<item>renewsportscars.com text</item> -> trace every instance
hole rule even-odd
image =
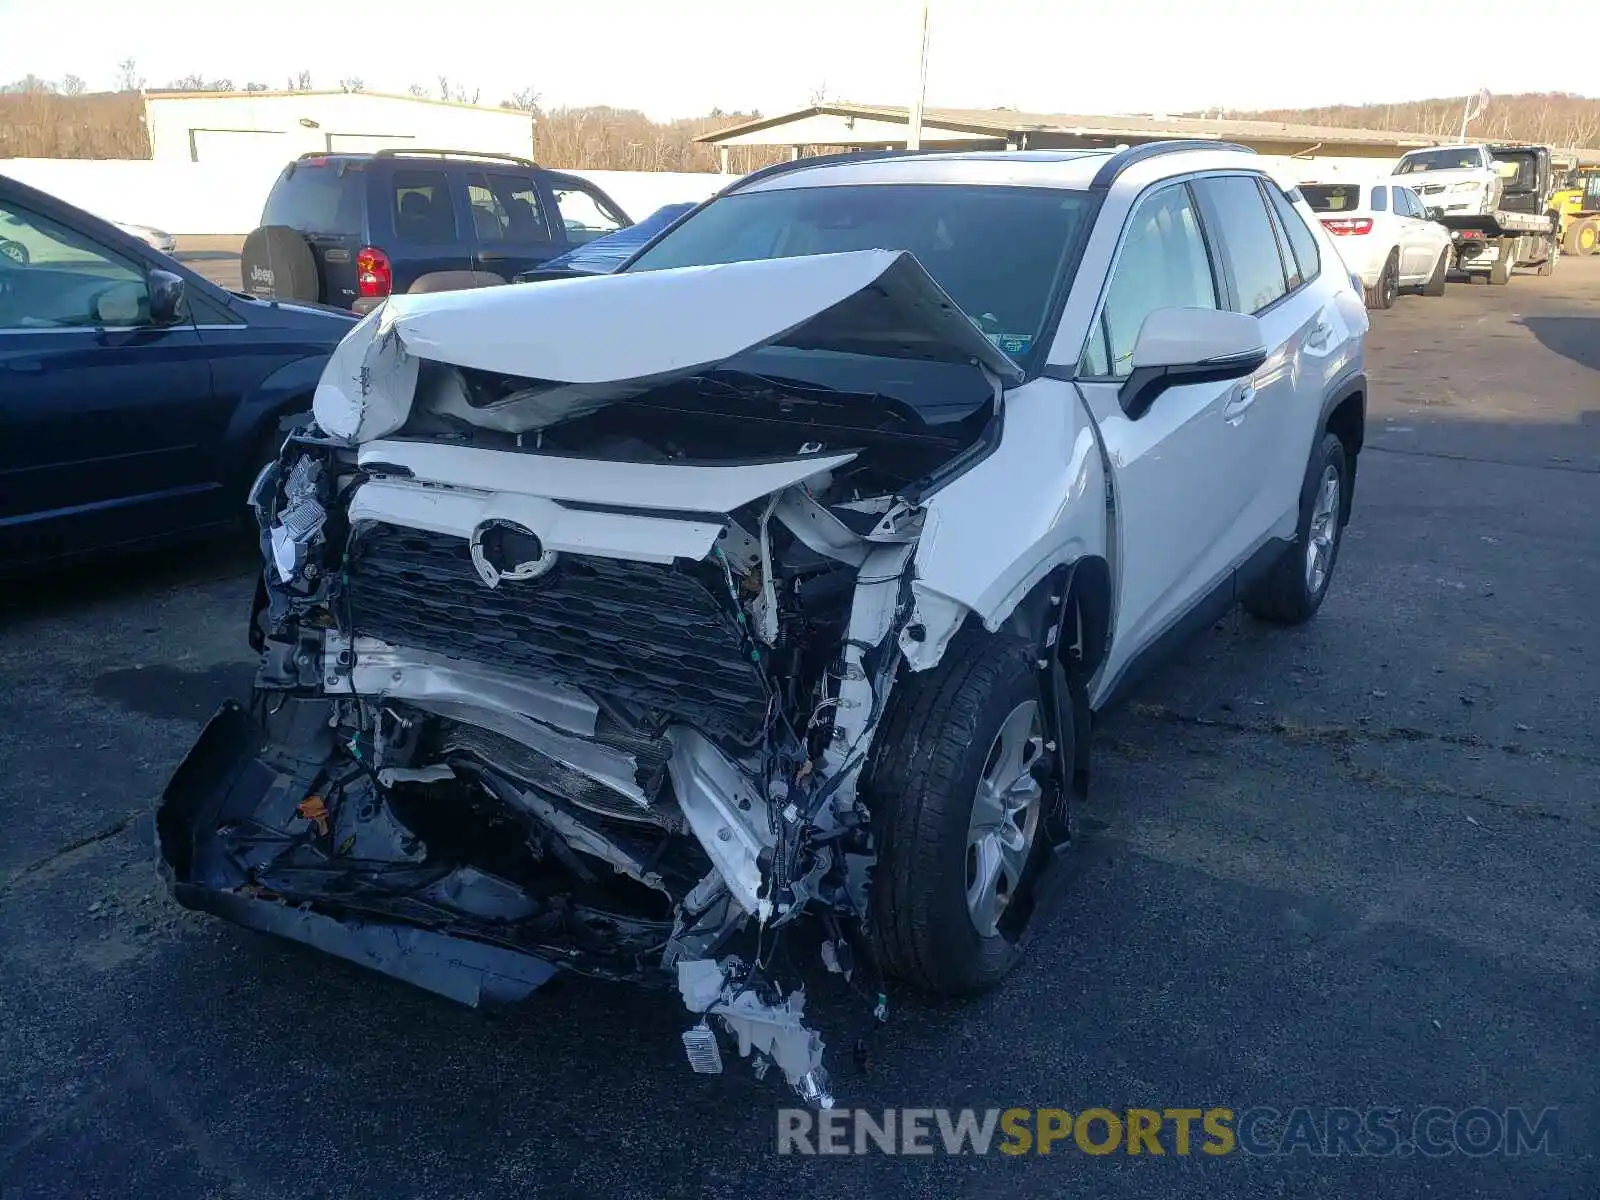
[[[911,1108],[877,1110],[785,1108],[778,1111],[777,1151],[785,1155],[1048,1155],[1053,1153],[1112,1154],[1185,1157],[1190,1155],[1425,1157],[1551,1154],[1556,1152],[1556,1110],[1388,1106],[1370,1108],[1257,1106],[1246,1109],[1190,1107],[1064,1110],[1059,1108],[957,1109]]]

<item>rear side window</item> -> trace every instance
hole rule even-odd
[[[1196,183],[1207,206],[1208,226],[1218,232],[1223,256],[1231,268],[1237,294],[1234,308],[1248,314],[1257,313],[1285,295],[1288,285],[1275,231],[1259,188],[1252,176],[1223,176],[1203,179]]]
[[[455,221],[446,172],[431,170],[395,170],[390,187],[395,234],[400,241],[415,243],[439,243],[455,241]]]
[[[1372,212],[1383,212],[1388,211],[1388,201],[1389,189],[1381,186],[1372,188]]]
[[[490,172],[474,172],[467,175],[468,195],[475,237],[479,242],[524,244],[549,242],[550,238],[534,181],[531,176]]]
[[[282,225],[304,233],[360,235],[363,227],[362,198],[365,182],[362,164],[339,160],[311,159],[291,163],[278,178],[267,198],[261,221],[262,226]]]
[[[1320,271],[1320,257],[1315,237],[1289,198],[1271,181],[1263,180],[1262,185],[1272,205],[1287,239],[1302,282],[1316,278]]]
[[[1188,188],[1181,184],[1161,189],[1140,202],[1130,218],[1102,309],[1085,350],[1082,371],[1085,376],[1123,378],[1130,373],[1135,342],[1147,316],[1157,308],[1178,307],[1217,309],[1218,298],[1204,236]]]
[[[1300,189],[1310,207],[1318,213],[1337,213],[1358,209],[1361,204],[1361,187],[1356,184],[1303,184]],[[1381,187],[1376,193],[1381,200],[1382,191]]]

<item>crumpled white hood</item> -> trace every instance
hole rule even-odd
[[[910,253],[870,250],[561,280],[483,289],[392,297],[352,329],[332,355],[315,393],[313,409],[321,428],[339,437],[362,442],[394,432],[405,423],[415,397],[420,359],[550,383],[538,396],[539,417],[528,419],[530,429],[566,403],[591,406],[695,373],[765,345],[980,364],[1005,380],[1021,379],[1021,371],[950,299]]]

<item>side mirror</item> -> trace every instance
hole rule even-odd
[[[1424,218],[1430,221],[1438,221],[1444,214],[1443,208],[1438,207],[1431,207],[1424,207]]]
[[[1165,389],[1182,385],[1228,381],[1252,374],[1268,357],[1259,321],[1254,316],[1217,310],[1188,308],[1159,308],[1147,314],[1134,346],[1131,372],[1119,391],[1120,404],[1130,420],[1141,417]]]
[[[151,269],[147,276],[149,314],[153,325],[162,326],[173,324],[183,317],[185,286],[181,277],[162,269]]]

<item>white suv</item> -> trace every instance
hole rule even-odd
[[[1401,287],[1415,287],[1428,297],[1444,295],[1452,248],[1450,231],[1431,217],[1414,191],[1398,181],[1385,179],[1374,182],[1302,183],[1300,189],[1311,209],[1318,214],[1325,230],[1334,235],[1335,243],[1350,271],[1361,278],[1368,308],[1390,309]]]
[[[253,493],[267,558],[253,628],[262,659],[254,708],[226,707],[169,784],[157,825],[178,900],[330,951],[469,1003],[520,999],[558,968],[676,986],[691,1015],[683,1044],[696,1071],[722,1070],[721,1032],[812,1100],[828,1103],[821,1037],[807,1027],[791,952],[806,945],[885,1015],[886,975],[946,995],[993,986],[1017,959],[1049,865],[1066,848],[1073,787],[1086,781],[1091,718],[1170,648],[1239,601],[1268,622],[1305,622],[1320,608],[1335,569],[1364,433],[1366,310],[1314,215],[1245,151],[1184,142],[1121,151],[870,155],[788,164],[741,180],[661,234],[616,275],[389,299],[338,348],[315,394],[315,424],[294,433]]]

